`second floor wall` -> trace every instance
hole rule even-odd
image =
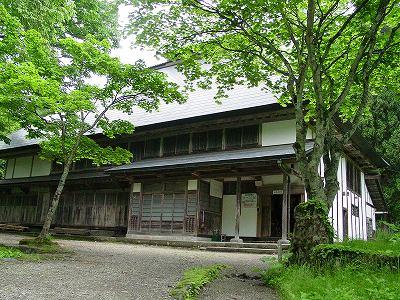
[[[121,147],[130,150],[133,154],[133,161],[162,157],[167,157],[181,155],[190,155],[205,152],[228,151],[249,148],[278,145],[283,144],[290,144],[295,142],[295,119],[287,119],[268,122],[260,122],[256,123],[248,122],[233,122],[236,126],[231,123],[226,125],[220,124],[213,126],[209,126],[203,131],[201,126],[189,132],[183,130],[180,135],[175,129],[175,134],[151,134],[151,132],[138,139],[120,141],[116,140],[112,145]],[[42,159],[35,155],[24,156],[9,158],[7,162],[6,179],[40,176],[44,176],[54,173],[58,173],[62,171],[62,166]],[[87,160],[82,160],[74,164],[71,171],[77,171],[97,168]],[[311,131],[307,137],[312,139]]]

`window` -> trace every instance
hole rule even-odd
[[[184,134],[182,135],[178,135],[176,138],[176,154],[185,154],[189,153],[189,152],[190,134]]]
[[[207,149],[207,132],[201,132],[199,133],[193,133],[192,138],[192,150],[193,152],[197,152],[206,151]]]
[[[230,149],[239,148],[241,147],[242,135],[242,128],[240,127],[238,128],[227,128],[225,131],[225,145],[226,149]]]
[[[347,188],[352,191],[360,195],[361,193],[361,172],[352,161],[347,160],[346,163],[346,170]]]
[[[176,136],[170,136],[172,137],[167,137],[163,138],[163,156],[170,156],[175,154],[176,138]]]
[[[158,139],[154,139],[146,140],[145,144],[144,157],[146,158],[159,157],[160,155],[160,143],[161,141],[159,137]]]
[[[259,140],[259,125],[249,125],[251,126],[247,126],[243,127],[243,131],[242,144],[243,147],[248,146],[254,146],[258,144]]]
[[[207,150],[218,150],[222,149],[222,134],[223,136],[222,130],[212,130],[214,131],[209,131],[207,134]]]
[[[190,134],[183,134],[183,135],[173,136],[163,138],[163,156],[169,156],[177,154],[185,154],[189,153]]]
[[[130,146],[130,151],[133,155],[133,161],[138,161],[142,159],[143,157],[144,143],[142,142],[132,142]]]
[[[258,144],[259,136],[259,125],[251,125],[243,127],[235,128],[227,128],[225,131],[225,145],[226,149],[232,149],[244,147],[254,146]]]
[[[351,207],[351,212],[353,216],[358,217],[359,217],[359,207],[356,205],[352,204]]]

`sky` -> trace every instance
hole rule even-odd
[[[134,38],[131,36],[120,41],[120,48],[112,50],[112,55],[120,58],[123,63],[131,63],[131,64],[140,59],[144,60],[148,66],[153,66],[165,62],[165,59],[159,57],[157,58],[155,52],[149,50],[141,49],[138,47],[133,47],[132,44]],[[120,6],[119,11],[119,23],[121,27],[125,26],[129,21],[129,14],[132,9],[128,6]]]

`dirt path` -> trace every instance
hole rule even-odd
[[[184,270],[196,266],[202,266],[220,263],[233,266],[230,273],[254,275],[253,269],[266,267],[261,260],[264,255],[229,253],[205,252],[204,251],[172,248],[97,242],[61,240],[59,242],[63,247],[73,250],[76,254],[61,260],[45,260],[37,262],[21,261],[8,261],[0,262],[0,299],[94,299],[98,300],[107,299],[170,299],[168,293],[180,278]],[[261,285],[254,285],[253,281],[242,281],[235,278],[223,278],[211,284],[206,289],[201,299],[262,299],[277,299],[273,291]],[[0,234],[0,244],[17,244],[21,236]],[[232,297],[233,292],[237,294],[236,298]]]

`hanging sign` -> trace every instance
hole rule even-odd
[[[283,190],[273,190],[273,195],[283,195]]]

